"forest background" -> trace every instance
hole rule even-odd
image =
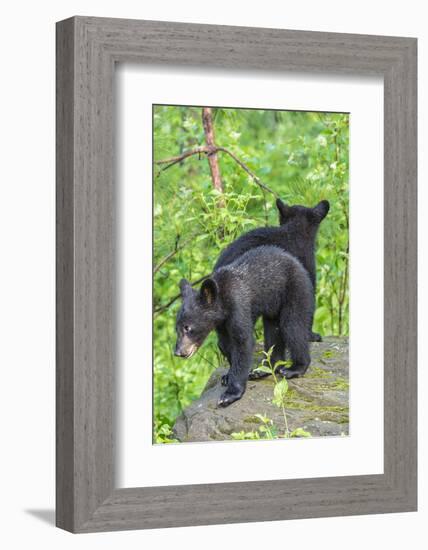
[[[153,378],[154,442],[169,442],[172,425],[183,408],[199,396],[211,372],[224,361],[217,347],[215,333],[211,334],[199,352],[188,361],[174,357],[175,333],[175,317],[180,304],[178,284],[181,278],[187,278],[198,286],[200,281],[211,272],[220,251],[241,234],[256,227],[278,224],[278,213],[274,203],[277,196],[289,205],[313,206],[325,198],[330,202],[330,212],[321,225],[317,241],[317,300],[314,330],[324,335],[348,335],[349,327],[349,115],[345,113],[328,113],[154,105],[153,110],[153,182],[154,186],[153,217],[154,243],[153,274],[154,309]],[[257,340],[262,341],[263,335],[258,324]]]

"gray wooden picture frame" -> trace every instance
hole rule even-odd
[[[416,289],[417,245],[416,236],[417,104],[417,41],[411,38],[342,34],[100,18],[74,17],[57,23],[57,366],[56,525],[73,532],[150,528],[410,511],[417,509],[417,362]],[[114,70],[117,62],[197,66],[264,71],[334,72],[341,74],[381,75],[384,80],[384,309],[384,473],[378,475],[118,489],[114,484],[115,452],[114,384],[115,356],[115,210],[114,153]],[[368,384],[370,380],[370,366],[365,365]]]

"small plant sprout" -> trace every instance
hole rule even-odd
[[[255,370],[259,372],[263,372],[272,375],[274,379],[274,386],[272,403],[281,409],[284,421],[284,425],[285,429],[283,437],[287,438],[298,437],[310,437],[311,434],[302,428],[298,428],[290,432],[285,407],[287,394],[289,387],[287,379],[282,377],[278,377],[276,373],[277,369],[281,366],[285,366],[287,368],[291,366],[291,361],[287,361],[281,360],[272,365],[271,359],[273,351],[273,345],[267,352],[263,351],[264,357],[260,365]],[[256,415],[263,423],[259,430],[268,433],[273,433],[273,425],[271,429],[269,426],[268,419],[260,415]]]
[[[272,366],[271,358],[273,351],[273,345],[267,352],[263,352],[265,356],[262,361],[260,366],[255,371],[264,372],[272,375],[274,379],[274,389],[272,402],[282,410],[284,421],[285,430],[284,437],[290,437],[290,433],[285,408],[285,401],[288,390],[288,382],[286,378],[278,378],[276,374],[276,369],[281,366],[290,367],[292,362],[288,361],[278,361]]]

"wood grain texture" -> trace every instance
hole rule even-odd
[[[73,276],[74,255],[73,236],[73,197],[74,121],[73,97],[74,77],[73,23],[59,26],[56,39],[56,58],[57,62],[56,81],[57,106],[56,113],[56,289],[56,469],[56,495],[57,525],[69,530],[73,528],[74,493],[73,486],[74,461],[73,457],[74,441],[73,435],[74,393],[73,375],[74,369],[73,337],[74,327],[73,304],[74,285]]]
[[[57,525],[72,532],[83,532],[288,519],[295,518],[409,511],[416,510],[417,490],[416,405],[416,244],[416,39],[128,20],[77,17],[57,23]],[[114,489],[115,250],[115,207],[113,105],[114,62],[211,67],[220,70],[326,72],[345,74],[376,74],[384,77],[385,101],[385,239],[385,318],[385,419],[384,430],[385,462],[384,475],[124,489]]]

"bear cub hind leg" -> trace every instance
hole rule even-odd
[[[291,367],[280,366],[276,372],[288,379],[303,376],[306,372],[310,364],[310,356],[308,339],[300,320],[293,315],[281,314],[280,326],[283,338],[289,351],[292,362]]]
[[[274,366],[277,361],[285,359],[285,349],[284,342],[281,335],[281,331],[278,320],[265,317],[263,318],[264,336],[264,350],[266,354],[273,348],[270,360],[271,365]],[[269,376],[271,374],[258,371],[251,371],[249,375],[249,380],[255,380]]]
[[[313,342],[322,342],[322,338],[320,334],[319,333],[311,332],[310,337],[310,341]]]

